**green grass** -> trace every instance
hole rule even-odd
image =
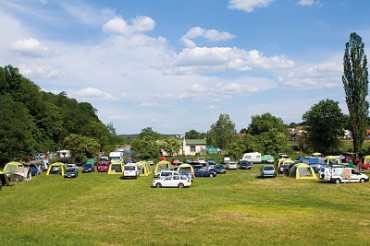
[[[65,179],[60,176],[37,176],[31,182],[17,183],[10,187],[4,187],[0,194],[1,219],[0,234],[0,245],[229,245],[370,245],[370,183],[360,184],[345,184],[339,185],[323,183],[316,181],[299,181],[286,177],[278,177],[274,179],[257,179],[260,165],[254,165],[252,170],[227,171],[226,175],[220,175],[214,178],[196,178],[192,187],[186,189],[166,188],[160,189],[150,188],[152,177],[141,177],[136,180],[123,180],[116,175],[108,175],[104,173],[93,173],[81,174],[77,179]]]

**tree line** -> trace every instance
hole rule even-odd
[[[117,142],[115,130],[112,124],[105,125],[101,122],[96,114],[97,110],[89,103],[85,102],[78,102],[72,98],[68,98],[64,91],[56,95],[52,93],[43,91],[31,81],[20,74],[17,68],[8,65],[0,68],[0,164],[12,160],[18,160],[26,156],[31,156],[37,153],[44,153],[48,151],[56,151],[60,149],[71,149],[75,150],[75,155],[84,158],[94,156],[100,151],[114,148]]]

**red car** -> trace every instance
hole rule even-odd
[[[370,170],[370,163],[367,163],[363,164],[363,169],[365,169]]]
[[[97,171],[100,172],[108,172],[109,167],[110,163],[109,158],[104,156],[102,156],[99,161],[97,165]]]

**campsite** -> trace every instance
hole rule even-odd
[[[0,200],[2,224],[0,228],[0,245],[50,245],[50,241],[63,245],[224,245],[226,241],[228,245],[319,245],[368,245],[370,241],[370,209],[369,202],[370,182],[338,185],[320,182],[319,180],[299,180],[285,176],[263,179],[258,177],[262,164],[254,164],[251,170],[234,170],[213,178],[195,178],[192,188],[180,189],[173,188],[159,189],[151,188],[152,175],[141,176],[137,179],[122,180],[119,175],[110,175],[104,172],[81,173],[77,179],[64,179],[62,175],[37,175],[29,182],[12,182],[10,186],[3,187]],[[363,173],[370,174],[368,169]]]

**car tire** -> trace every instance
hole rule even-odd
[[[335,182],[336,184],[340,184],[341,182],[341,180],[340,179],[336,179]]]
[[[361,178],[359,181],[360,183],[364,183],[365,181],[365,180]]]
[[[178,186],[178,188],[183,188],[184,186],[184,184],[183,183],[179,183]]]
[[[156,189],[157,188],[161,188],[162,187],[161,182],[160,184],[159,182],[155,184]]]
[[[212,174],[211,173],[209,177],[213,178],[215,176]]]

